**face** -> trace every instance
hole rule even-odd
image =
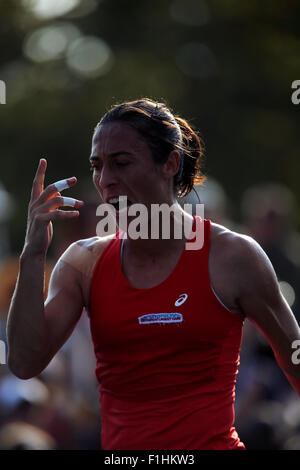
[[[137,131],[125,123],[115,122],[102,125],[96,131],[93,137],[90,161],[93,168],[93,179],[95,186],[104,202],[107,203],[113,198],[117,198],[120,196],[127,196],[127,200],[128,206],[135,203],[144,204],[149,211],[152,203],[161,204],[165,202],[168,203],[172,197],[172,186],[168,171],[164,166],[154,162],[151,151],[147,144]]]

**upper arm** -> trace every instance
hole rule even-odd
[[[73,266],[68,263],[63,259],[67,256],[72,256],[76,244],[72,244],[62,257],[58,261],[51,275],[48,291],[48,295],[45,304],[45,319],[49,335],[51,357],[52,358],[69,337],[81,315],[84,305],[81,283],[81,273]]]
[[[241,237],[237,240],[236,249],[237,261],[235,270],[236,280],[238,288],[238,300],[242,310],[247,318],[262,332],[269,342],[279,364],[284,371],[292,375],[299,375],[299,368],[293,363],[291,358],[294,351],[292,345],[294,341],[300,339],[300,330],[292,311],[286,301],[281,292],[274,269],[269,259],[259,244],[249,237]]]
[[[96,264],[108,243],[112,237],[99,238],[98,236],[92,238],[78,241],[72,244],[63,254],[57,263],[52,273],[50,280],[47,298],[45,304],[45,316],[50,335],[51,347],[51,357],[55,354],[68,338],[72,332],[81,315],[83,308],[89,309],[89,296],[93,273]]]

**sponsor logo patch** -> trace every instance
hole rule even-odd
[[[154,314],[149,314],[143,315],[138,318],[139,324],[161,323],[179,323],[183,321],[183,317],[182,314],[178,313],[160,313],[156,314],[152,313]]]

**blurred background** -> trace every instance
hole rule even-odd
[[[47,280],[59,255],[75,240],[95,235],[97,196],[92,186],[88,160],[93,129],[107,109],[116,102],[144,97],[165,101],[175,113],[187,119],[200,133],[205,143],[206,151],[204,171],[208,178],[204,186],[196,189],[205,207],[205,216],[234,230],[251,235],[262,245],[273,263],[283,294],[300,321],[300,188],[299,181],[300,107],[292,103],[292,82],[300,78],[300,40],[299,29],[300,5],[297,0],[278,2],[250,0],[7,0],[0,3],[0,79],[6,83],[6,104],[0,104],[0,338],[5,343],[6,317],[18,270],[18,257],[22,249],[25,234],[27,207],[32,181],[39,159],[44,156],[48,161],[46,184],[76,175],[79,183],[67,194],[86,201],[80,220],[55,225],[55,235],[48,255]],[[100,449],[100,414],[88,320],[84,311],[81,320],[68,342],[39,377],[26,381],[17,380],[4,364],[0,365],[0,449]],[[300,449],[300,406],[299,399],[274,361],[273,353],[261,335],[246,321],[242,345],[240,370],[237,381],[236,428],[248,449]],[[193,192],[186,200],[198,203]]]

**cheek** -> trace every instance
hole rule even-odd
[[[155,192],[159,189],[163,182],[162,176],[160,171],[155,169],[150,169],[150,170],[142,179],[142,183],[144,187],[147,187],[150,192]]]
[[[100,184],[99,183],[100,179],[100,175],[95,174],[94,176],[93,174],[93,179],[92,177],[94,185],[98,192],[101,194]]]

